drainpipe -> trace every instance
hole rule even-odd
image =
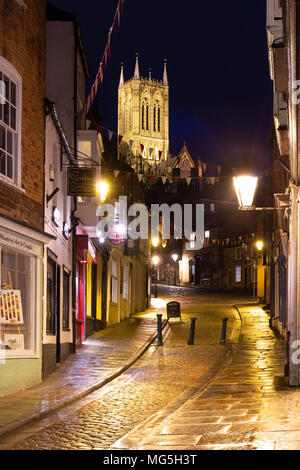
[[[72,351],[75,355],[76,351],[76,265],[77,261],[76,256],[76,219],[75,215],[77,211],[77,198],[76,195],[73,199],[73,206],[74,208],[72,212],[72,226],[75,227],[72,232],[72,314],[73,336],[73,340]],[[78,47],[77,43],[78,31],[78,23],[74,22],[74,85],[74,95],[73,100],[74,108],[74,120],[73,124],[74,130],[74,156],[77,161],[77,57]]]

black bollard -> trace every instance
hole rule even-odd
[[[225,345],[226,343],[226,331],[228,318],[223,318],[222,329],[221,339],[220,343],[221,345]]]
[[[195,328],[195,324],[196,318],[192,317],[191,319],[190,336],[188,341],[188,345],[194,345]]]
[[[161,346],[163,345],[162,336],[162,314],[157,314],[157,346]]]

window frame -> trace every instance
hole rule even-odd
[[[21,169],[21,159],[22,151],[21,153],[22,133],[22,95],[23,81],[21,75],[17,71],[13,65],[4,58],[5,57],[0,56],[0,71],[10,80],[16,85],[16,128],[15,130],[1,120],[1,124],[4,128],[14,132],[16,136],[16,143],[17,149],[14,156],[13,171],[13,178],[10,178],[4,174],[0,173],[0,181],[4,182],[17,188],[22,190],[21,185],[22,178]]]

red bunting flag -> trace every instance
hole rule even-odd
[[[179,166],[181,159],[181,157],[177,157],[177,163]]]
[[[162,155],[162,151],[159,151],[159,160],[160,160]]]
[[[175,184],[179,184],[178,183],[179,178],[178,177],[174,177],[174,180]]]
[[[132,173],[128,172],[126,174],[126,180],[128,180],[131,174]]]
[[[198,166],[198,161],[194,161],[194,167],[197,168]]]
[[[123,12],[123,0],[120,0],[120,9],[122,15]]]
[[[119,135],[118,140],[119,145],[120,145],[122,140],[123,136]]]
[[[142,144],[140,144],[141,150],[143,153],[144,149],[144,145]]]
[[[199,184],[202,184],[203,183],[203,179],[204,178],[200,177],[198,179]]]
[[[154,175],[150,175],[150,181],[152,185],[154,180]]]
[[[97,125],[97,134],[99,134],[101,129],[101,125]]]

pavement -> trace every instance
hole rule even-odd
[[[300,450],[300,390],[287,386],[283,376],[283,367],[285,360],[284,341],[269,328],[269,317],[259,304],[236,305],[242,319],[239,341],[231,346],[232,353],[228,361],[207,381],[206,385],[195,390],[190,397],[173,409],[166,407],[137,426],[111,446],[111,450],[261,450]]]
[[[84,345],[39,386],[12,396],[0,398],[0,436],[5,434],[81,398],[98,389],[116,377],[116,390],[109,392],[112,402],[106,400],[94,401],[79,410],[70,415],[61,415],[57,423],[35,432],[29,431],[30,439],[19,441],[14,448],[24,449],[29,448],[69,448],[129,450],[225,450],[300,449],[300,391],[287,386],[283,377],[285,350],[284,341],[269,328],[269,315],[260,306],[242,295],[176,287],[159,287],[159,298],[153,300],[153,308],[91,336]],[[176,299],[182,304],[182,318],[164,322],[163,347],[156,345],[156,313],[165,313],[166,302]],[[197,319],[194,345],[187,345],[192,315]],[[223,316],[228,317],[226,345],[219,344]],[[107,416],[106,430],[98,423]],[[120,414],[122,426],[115,422]],[[111,436],[105,441],[105,432]],[[75,442],[69,440],[74,435]],[[13,448],[7,440],[8,448]]]
[[[154,308],[135,317],[131,317],[118,324],[96,333],[89,337],[81,347],[77,349],[76,354],[71,354],[59,368],[40,384],[24,391],[0,398],[0,437],[69,404],[100,388],[120,375],[133,364],[147,349],[155,340],[157,336],[157,326],[155,313],[159,311]],[[168,325],[163,321],[163,329]]]

